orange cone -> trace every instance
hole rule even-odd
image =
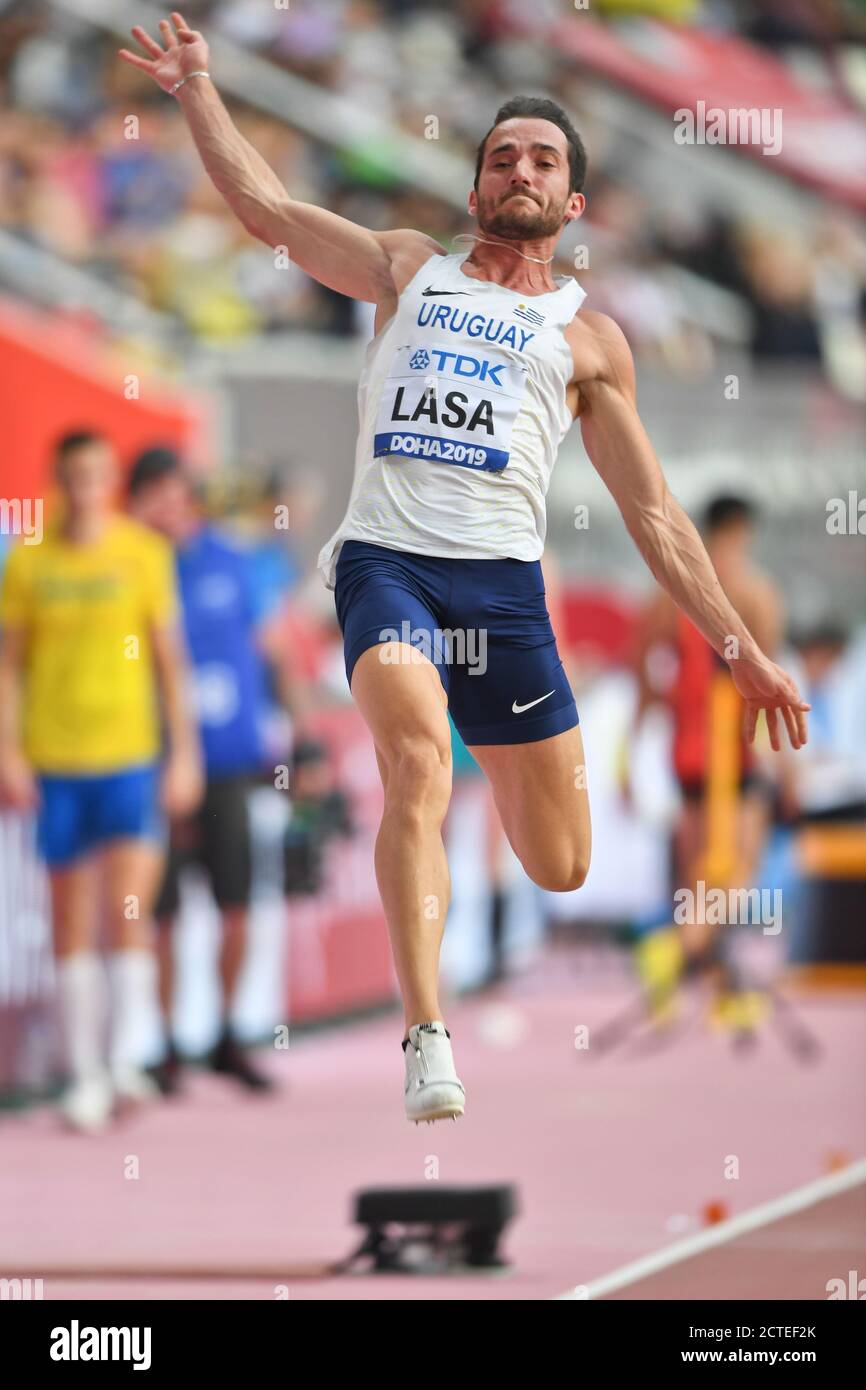
[[[850,1156],[848,1152],[844,1150],[830,1150],[825,1154],[824,1161],[824,1168],[826,1172],[835,1172],[843,1170],[850,1165]]]
[[[705,1204],[701,1213],[703,1225],[710,1225],[717,1224],[726,1220],[730,1214],[729,1208],[726,1202],[719,1200],[714,1200]]]

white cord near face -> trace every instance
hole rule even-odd
[[[555,258],[554,256],[544,259],[529,256],[512,246],[507,242],[498,243],[482,237],[476,234],[467,234],[458,234],[453,238],[454,242],[465,241],[480,241],[491,246],[500,247],[511,250],[516,254],[529,261],[543,265],[549,265]]]

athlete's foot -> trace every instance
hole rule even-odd
[[[114,1101],[114,1092],[108,1073],[99,1073],[76,1081],[65,1091],[60,1100],[60,1113],[65,1122],[72,1128],[83,1133],[98,1133],[105,1129],[111,1117]]]
[[[416,1123],[455,1118],[464,1114],[465,1092],[454,1066],[450,1037],[443,1022],[439,1020],[411,1026],[403,1045],[406,1073],[405,1088],[405,1107],[407,1119]]]
[[[147,1068],[148,1075],[153,1079],[163,1096],[172,1096],[178,1094],[182,1089],[181,1080],[183,1068],[181,1057],[173,1042],[169,1042],[165,1056],[159,1063]]]
[[[674,929],[666,928],[647,933],[638,943],[635,949],[635,964],[645,993],[648,1012],[652,1024],[663,1029],[674,1023],[679,1011],[679,984],[686,970],[682,947],[678,933]]]
[[[273,1080],[255,1068],[250,1061],[248,1053],[235,1039],[230,1030],[225,1028],[210,1057],[211,1070],[219,1074],[228,1076],[236,1080],[249,1090],[258,1091],[272,1090],[274,1086]]]
[[[157,1082],[146,1070],[126,1064],[119,1064],[112,1067],[112,1080],[115,1098],[120,1105],[134,1106],[152,1101],[159,1097],[160,1091]]]

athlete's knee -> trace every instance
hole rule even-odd
[[[415,810],[427,809],[431,804],[440,804],[443,812],[450,794],[451,778],[451,744],[431,733],[423,732],[397,738],[384,755],[387,770],[386,801],[397,805],[403,815],[409,815]]]
[[[544,863],[527,869],[528,874],[538,886],[548,891],[559,892],[573,891],[583,886],[588,874],[590,863],[589,849],[579,848],[572,853],[563,853],[555,859],[547,858]]]

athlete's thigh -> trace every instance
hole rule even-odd
[[[450,732],[447,716],[447,695],[435,665],[409,644],[390,642],[368,648],[355,662],[351,684],[352,695],[372,734],[385,784],[391,763],[412,743],[425,743],[435,747],[441,762],[450,768]]]
[[[588,856],[590,830],[583,747],[575,702],[558,650],[546,606],[543,575],[538,561],[462,562],[449,616],[463,635],[466,660],[451,667],[451,713],[460,734],[489,779],[506,834],[526,867],[546,861],[561,866]]]
[[[572,729],[578,722],[576,705],[559,653],[546,605],[543,576],[539,562],[504,560],[456,562],[453,590],[447,611],[451,646],[449,704],[452,718],[466,745],[474,751],[477,745],[536,744]]]
[[[576,726],[547,738],[527,743],[493,745],[489,744],[471,745],[470,750],[490,781],[499,813],[511,844],[520,858],[560,860],[564,853],[574,852],[588,863],[591,844],[591,828],[584,751],[580,728]]]
[[[163,846],[155,839],[133,838],[114,838],[104,846],[102,857],[105,880],[105,895],[112,949],[144,948],[152,945],[152,913],[164,867],[165,858]]]
[[[338,563],[335,599],[344,642],[346,671],[352,694],[373,736],[380,762],[388,765],[411,742],[432,743],[450,766],[450,737],[446,713],[449,676],[446,653],[441,640],[441,612],[438,595],[447,590],[449,573],[445,562],[388,551],[380,547],[347,543]]]
[[[98,895],[99,883],[98,864],[92,855],[61,867],[49,867],[49,876],[53,941],[56,955],[61,958],[78,951],[95,949],[99,938]]]

